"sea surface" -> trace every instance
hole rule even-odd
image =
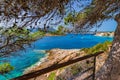
[[[111,37],[104,37],[96,36],[88,34],[89,35],[73,34],[68,34],[64,36],[51,36],[43,37],[43,38],[36,41],[32,43],[31,42],[31,47],[26,47],[26,50],[22,50],[12,53],[11,54],[11,55],[3,57],[0,57],[0,63],[9,62],[10,62],[13,67],[14,65],[14,70],[8,73],[9,74],[0,75],[0,80],[8,80],[15,77],[22,75],[24,70],[29,67],[33,65],[37,62],[41,60],[40,59],[45,57],[46,56],[44,52],[39,50],[49,50],[54,48],[67,49],[73,49],[88,48],[93,46],[99,43],[102,43],[106,41],[111,41],[114,39]]]

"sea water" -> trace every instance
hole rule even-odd
[[[9,62],[10,62],[11,65],[14,66],[14,70],[6,74],[2,75],[0,75],[0,80],[5,80],[16,77],[22,75],[25,69],[33,65],[37,62],[40,61],[41,58],[45,57],[44,51],[42,50],[49,50],[54,48],[67,49],[73,49],[88,48],[93,46],[99,43],[102,43],[108,40],[108,41],[112,41],[114,39],[111,37],[104,37],[96,36],[88,34],[89,35],[73,34],[67,34],[69,35],[61,36],[51,36],[43,37],[43,38],[36,41],[32,43],[31,42],[31,47],[26,47],[26,49],[25,50],[21,50],[13,53],[10,54],[12,55],[1,57],[0,58],[0,63]]]

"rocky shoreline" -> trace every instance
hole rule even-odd
[[[26,69],[24,69],[26,70],[22,73],[25,74],[36,71],[40,70],[44,68],[46,68],[53,65],[61,63],[66,62],[73,59],[87,55],[89,55],[86,52],[81,49],[61,49],[55,48],[57,49],[45,50],[46,51],[42,50],[42,53],[43,51],[46,55],[47,56],[41,59],[35,64],[33,66],[29,67]],[[54,72],[55,79],[53,80],[60,80],[57,78],[65,78],[61,80],[68,80],[70,78],[74,78],[74,80],[79,80],[79,79],[81,80],[84,76],[81,78],[80,79],[79,73],[80,75],[79,71],[80,73],[82,69],[83,70],[87,67],[85,66],[90,67],[91,65],[92,59],[87,59],[89,60],[85,60],[78,63],[73,64],[75,65],[70,65],[61,69],[56,70],[52,72],[39,76],[37,77],[39,78],[35,80],[39,80],[39,79],[46,80],[50,80],[48,79],[49,77],[49,76],[53,75]],[[99,70],[104,63],[108,56],[108,54],[107,54],[109,50],[103,54],[101,54],[101,55],[97,57],[96,67],[97,71]],[[104,35],[106,36],[107,35],[108,37],[107,33],[104,33],[104,34],[100,33],[97,35],[95,36],[101,36],[101,35],[102,34],[102,36]],[[38,52],[40,51],[41,53],[41,50],[36,51]],[[113,33],[110,34],[113,36]],[[90,63],[87,62],[90,61]],[[109,37],[111,37],[110,35]],[[77,77],[76,75],[77,73]],[[109,45],[108,46],[109,48]]]
[[[69,60],[70,60],[80,57],[87,55],[89,55],[84,52],[85,51],[81,51],[80,49],[54,49],[46,51],[46,57],[42,59],[34,65],[28,68],[24,71],[24,75],[25,74],[39,70],[47,67],[52,66],[52,65],[61,63],[66,62]],[[49,80],[50,76],[53,75],[54,72],[54,77],[55,79],[53,80],[61,80],[61,79],[57,79],[59,78],[63,78],[62,79],[63,80],[67,80],[73,78],[75,79],[73,80],[79,80],[80,78],[80,80],[84,77],[89,74],[90,72],[88,73],[84,76],[83,75],[81,79],[80,77],[81,76],[79,76],[81,71],[86,69],[87,68],[94,64],[91,64],[91,63],[93,59],[91,58],[86,60],[85,60],[68,66],[54,71],[40,76],[38,76],[36,80],[42,79],[43,80]],[[100,68],[104,63],[104,62],[107,58],[108,54],[106,53],[104,53],[97,57],[97,64],[96,69],[99,70]],[[88,62],[89,60],[89,64]]]
[[[46,57],[42,58],[42,59],[32,66],[28,68],[24,71],[24,74],[39,70],[50,66],[55,64],[58,63],[58,64],[63,62],[67,62],[67,61],[75,58],[79,56],[78,55],[84,56],[82,55],[84,55],[83,52],[80,52],[80,49],[53,49],[51,50],[47,50],[46,53]]]

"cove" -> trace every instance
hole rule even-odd
[[[88,48],[93,46],[99,43],[102,43],[108,40],[108,41],[112,41],[114,39],[111,37],[104,37],[96,36],[89,34],[85,35],[77,34],[68,34],[64,36],[47,36],[32,43],[31,42],[31,47],[26,47],[26,49],[25,50],[21,50],[13,53],[11,53],[11,55],[4,57],[0,57],[0,63],[6,62],[10,62],[12,66],[14,66],[15,69],[7,74],[3,75],[0,75],[0,80],[7,80],[6,77],[9,79],[22,75],[24,70],[29,67],[33,65],[37,62],[42,58],[46,56],[45,55],[44,53],[39,51],[40,50],[47,50],[55,48],[66,49],[73,49]]]

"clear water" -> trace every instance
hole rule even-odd
[[[36,41],[32,43],[32,47],[30,48],[26,48],[26,50],[24,51],[20,51],[13,53],[8,57],[1,57],[0,59],[0,63],[5,62],[10,62],[15,69],[7,74],[6,73],[3,77],[3,75],[0,75],[0,80],[7,80],[6,77],[10,79],[11,78],[12,78],[22,75],[23,71],[28,67],[32,66],[34,64],[42,58],[45,57],[45,54],[41,52],[37,51],[38,50],[46,50],[55,48],[68,49],[75,49],[86,48],[91,47],[99,43],[102,43],[108,40],[111,41],[114,39],[110,37],[102,37],[91,35],[87,35],[73,34],[69,34],[65,36],[55,36],[45,37]]]

